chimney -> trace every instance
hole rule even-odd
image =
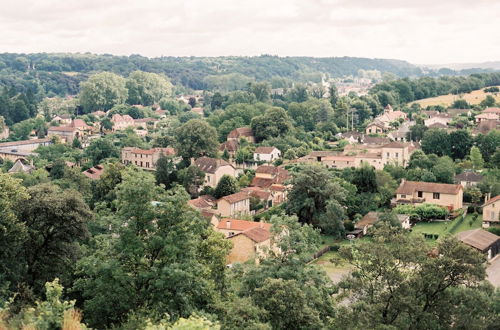
[[[226,227],[227,229],[231,229],[231,223],[230,219],[227,219],[226,222]]]

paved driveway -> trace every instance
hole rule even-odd
[[[487,278],[496,288],[500,287],[500,255],[498,255],[491,261],[486,270],[487,274]]]

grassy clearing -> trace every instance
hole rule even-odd
[[[436,97],[428,98],[412,102],[410,104],[416,103],[420,104],[424,108],[433,105],[442,105],[446,107],[452,105],[455,100],[462,98],[466,100],[470,104],[478,104],[485,99],[487,95],[493,96],[498,103],[500,100],[500,93],[486,93],[482,90],[477,90],[470,93],[464,94],[463,93],[461,98],[460,95],[456,95],[450,94]]]

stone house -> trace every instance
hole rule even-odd
[[[281,157],[281,153],[280,150],[274,147],[266,147],[260,146],[262,147],[257,147],[254,152],[253,157],[255,162],[263,161],[269,163],[273,162]]]
[[[202,171],[205,173],[205,181],[204,185],[209,187],[215,188],[223,175],[228,175],[234,177],[236,176],[236,171],[233,166],[226,161],[221,159],[217,159],[208,157],[200,157],[194,161],[194,165],[198,167]]]
[[[244,127],[240,128],[237,128],[231,131],[230,132],[227,137],[227,141],[234,140],[235,140],[239,142],[241,138],[245,138],[248,142],[253,143],[255,143],[255,138],[253,134],[252,129],[248,127]]]
[[[250,195],[246,192],[242,191],[237,193],[222,197],[217,202],[217,210],[219,214],[223,217],[235,217],[250,214]]]
[[[232,248],[226,259],[227,264],[243,263],[254,259],[257,264],[261,258],[265,258],[271,248],[271,234],[269,231],[259,227],[255,227],[229,237],[227,239],[232,242]]]
[[[462,208],[463,204],[463,187],[459,184],[448,184],[424,182],[408,181],[403,179],[396,192],[395,204],[414,204],[425,203],[439,205],[448,208],[450,211]]]
[[[117,131],[124,130],[129,127],[135,127],[135,122],[133,118],[131,116],[127,115],[114,114],[111,119],[113,126],[112,131]]]
[[[455,176],[454,179],[455,183],[460,184],[465,188],[468,187],[475,186],[483,180],[483,176],[477,173],[468,171]]]
[[[126,165],[129,164],[133,164],[141,168],[141,169],[153,171],[156,170],[156,164],[158,160],[162,155],[167,156],[171,156],[175,155],[175,150],[172,148],[154,148],[146,150],[134,147],[124,147],[121,151],[121,162]]]
[[[374,121],[367,125],[366,130],[366,134],[381,134],[387,131],[386,125],[384,125],[384,123],[378,121]]]
[[[500,195],[486,200],[482,208],[483,221],[482,226],[484,228],[488,228],[492,225],[500,225]]]

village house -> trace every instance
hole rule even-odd
[[[245,187],[241,189],[241,191],[246,192],[247,192],[250,197],[257,198],[260,202],[262,205],[262,209],[266,209],[273,206],[273,197],[272,193],[269,189],[265,189],[258,187]]]
[[[452,119],[450,115],[448,113],[444,113],[436,112],[436,113],[430,116],[429,117],[429,118],[424,120],[424,125],[427,127],[438,123],[443,125],[446,126],[450,123]]]
[[[131,116],[127,115],[114,114],[111,119],[113,126],[112,130],[114,131],[118,131],[127,129],[129,127],[135,127],[135,122],[133,118]]]
[[[255,172],[255,176],[251,182],[250,186],[263,188],[264,189],[268,189],[274,184],[284,184],[286,180],[290,179],[290,175],[288,171],[279,167],[268,165],[262,165],[257,168]]]
[[[72,121],[71,116],[68,114],[64,114],[60,115],[57,115],[52,118],[52,121],[57,123],[61,125],[69,125]]]
[[[482,207],[483,222],[482,225],[483,228],[488,228],[492,225],[500,225],[500,194],[490,199],[486,198],[484,205]]]
[[[472,114],[472,110],[470,109],[457,109],[453,108],[451,109],[447,109],[447,113],[453,118],[464,116],[470,117]]]
[[[62,142],[68,143],[72,143],[75,138],[82,140],[86,136],[90,135],[94,127],[88,125],[81,119],[73,119],[69,125],[65,126],[52,126],[48,128],[47,136],[58,136]]]
[[[232,247],[226,259],[227,264],[242,263],[246,262],[250,260],[255,260],[255,262],[259,264],[259,260],[266,257],[271,247],[271,234],[268,230],[258,227],[247,230],[229,237],[227,239],[232,242]]]
[[[265,162],[270,163],[280,158],[281,154],[280,150],[274,147],[265,147],[261,146],[256,148],[253,155],[254,159],[254,161],[258,162],[262,161]]]
[[[467,171],[455,176],[454,179],[455,183],[460,184],[465,188],[468,187],[475,186],[483,180],[483,176],[477,173],[469,171]]]
[[[356,131],[348,131],[350,132],[341,133],[337,134],[337,136],[342,138],[349,142],[350,143],[363,143],[364,136],[363,134]]]
[[[236,217],[244,215],[250,214],[250,195],[246,192],[242,191],[237,193],[222,197],[217,202],[217,210],[219,214],[223,217]]]
[[[98,180],[104,172],[104,170],[105,170],[103,165],[99,164],[82,172],[82,174],[89,178],[93,180]]]
[[[449,184],[425,182],[407,181],[404,178],[396,191],[396,195],[395,204],[415,204],[424,203],[433,204],[445,207],[450,210],[456,210],[462,208],[463,204],[463,187],[459,184]]]
[[[366,128],[366,134],[377,134],[385,132],[392,129],[391,123],[395,122],[399,122],[407,119],[407,114],[403,112],[398,110],[394,111],[391,105],[387,105],[384,109],[384,113],[375,118],[373,122],[369,124]]]
[[[145,170],[155,171],[158,159],[162,156],[174,156],[176,151],[172,148],[154,148],[146,150],[134,147],[124,147],[121,151],[121,162],[126,165],[129,164],[133,164]]]
[[[365,216],[355,223],[355,229],[361,231],[361,235],[357,236],[363,236],[368,233],[368,229],[374,225],[375,223],[379,221],[380,216],[381,212],[369,211]],[[410,229],[411,227],[410,216],[406,214],[397,214],[396,216],[403,229]]]
[[[482,122],[489,121],[498,121],[499,119],[499,115],[493,112],[487,113],[484,112],[480,114],[476,116],[475,115],[475,120],[478,124]]]
[[[156,128],[156,124],[158,123],[158,120],[154,118],[142,118],[138,119],[134,119],[134,126],[137,128],[142,128],[145,130],[149,129],[148,128],[148,126],[151,126],[152,128]]]
[[[234,177],[236,176],[236,171],[233,166],[226,161],[221,159],[217,159],[208,157],[200,157],[194,161],[194,165],[198,167],[202,171],[205,173],[205,180],[204,185],[210,187],[215,188],[223,175],[228,175]]]
[[[212,209],[216,207],[217,201],[217,199],[210,195],[202,195],[198,197],[198,198],[187,201],[189,205],[201,211],[202,210],[208,210]]]
[[[264,222],[259,222],[229,218],[222,218],[215,227],[215,230],[222,233],[227,237],[229,237],[240,233],[253,228],[262,228],[266,230],[270,231],[272,224]]]
[[[489,107],[485,109],[482,113],[493,113],[498,115],[499,117],[500,115],[500,108],[496,107]]]
[[[405,167],[408,165],[410,158],[410,153],[409,144],[406,144],[398,142],[393,142],[382,146],[382,162],[384,166],[387,164],[394,164]]]
[[[387,131],[388,129],[384,123],[383,123],[379,121],[374,121],[370,123],[369,123],[366,128],[366,134],[381,134]]]
[[[322,163],[328,168],[332,168],[343,169],[351,167],[357,167],[356,158],[352,156],[336,155],[338,156],[329,156],[322,158]]]
[[[244,127],[240,128],[237,128],[229,132],[229,133],[227,137],[227,141],[235,140],[235,141],[239,142],[241,138],[245,138],[248,142],[253,143],[255,143],[255,138],[253,134],[252,129],[248,127]]]
[[[231,158],[234,158],[237,151],[239,147],[239,142],[235,140],[229,140],[231,141],[226,141],[221,144],[218,150],[222,152],[227,151],[227,152]]]
[[[486,255],[488,261],[493,258],[500,252],[500,236],[498,236],[482,229],[474,229],[472,230],[464,231],[457,234],[457,238],[465,244],[470,246]]]

